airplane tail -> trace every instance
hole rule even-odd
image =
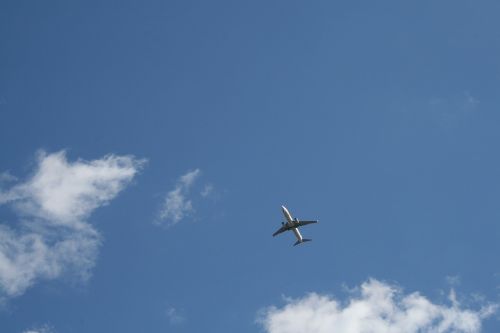
[[[312,239],[304,239],[306,238],[302,239],[302,241],[299,241],[298,239],[297,243],[296,241],[293,246],[295,246],[305,242],[312,241]]]

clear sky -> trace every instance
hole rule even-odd
[[[500,153],[500,2],[492,0],[338,1],[3,1],[0,7],[0,331],[16,333],[185,332],[321,332],[430,332],[440,325],[443,332],[500,332],[498,311],[500,279]],[[295,247],[292,233],[270,237],[284,219],[279,208],[284,203],[298,219],[319,219],[321,223],[302,228],[302,234],[314,241]]]

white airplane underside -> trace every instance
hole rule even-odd
[[[299,221],[297,218],[293,219],[289,211],[285,206],[281,206],[284,215],[287,222],[282,222],[282,227],[276,231],[273,235],[273,237],[281,233],[291,230],[294,234],[297,239],[293,246],[312,240],[303,238],[298,228],[308,224],[316,223],[319,222],[315,220],[307,221]]]

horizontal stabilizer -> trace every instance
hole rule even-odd
[[[293,246],[295,246],[302,243],[310,241],[312,241],[312,239],[302,239],[301,241],[297,240],[299,241],[295,242]]]

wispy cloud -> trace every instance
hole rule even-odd
[[[274,306],[261,310],[258,321],[268,333],[350,333],[354,332],[377,333],[397,332],[414,333],[421,332],[452,333],[471,333],[480,332],[482,321],[493,314],[497,310],[497,305],[486,305],[477,310],[463,309],[457,300],[454,290],[449,294],[450,305],[435,304],[417,292],[405,295],[400,288],[372,279],[361,285],[357,295],[353,295],[346,301],[340,301],[328,296],[312,293],[298,299],[286,299],[287,304],[280,308]]]
[[[54,332],[53,328],[52,328],[48,325],[44,325],[39,327],[33,328],[23,331],[23,333],[52,333]]]
[[[465,99],[464,105],[467,110],[474,111],[479,106],[480,102],[478,99],[473,96],[472,95],[469,91],[465,91],[464,93]]]
[[[0,173],[0,183],[5,182],[12,182],[17,180],[17,177],[13,176],[9,171],[5,171]]]
[[[200,193],[201,196],[205,198],[211,196],[214,192],[214,186],[211,184],[206,184],[203,188]]]
[[[450,96],[446,98],[434,98],[429,101],[429,108],[433,117],[437,123],[446,128],[454,128],[464,122],[479,109],[480,101],[469,92],[465,91],[463,94],[456,96]]]
[[[171,306],[168,306],[165,312],[166,315],[170,323],[170,324],[175,325],[181,324],[185,322],[186,318],[184,314],[179,310]]]
[[[159,214],[159,218],[156,222],[163,225],[172,226],[180,222],[184,218],[194,212],[192,201],[189,197],[191,188],[201,173],[200,168],[186,173],[179,178],[174,189],[167,193],[163,203]]]
[[[450,276],[446,276],[445,279],[446,281],[449,285],[454,287],[460,285],[461,280],[459,275],[450,275]]]
[[[100,234],[86,220],[96,208],[107,204],[121,191],[126,187],[142,167],[145,161],[131,156],[108,155],[100,159],[90,161],[78,160],[70,163],[66,158],[65,151],[51,154],[40,152],[37,157],[37,165],[31,177],[25,181],[14,185],[9,189],[0,193],[0,204],[10,204],[19,216],[19,221],[12,226],[6,224],[0,225],[0,298],[13,297],[23,293],[39,279],[54,279],[65,273],[72,273],[84,280],[88,278],[94,265],[101,239]]]

